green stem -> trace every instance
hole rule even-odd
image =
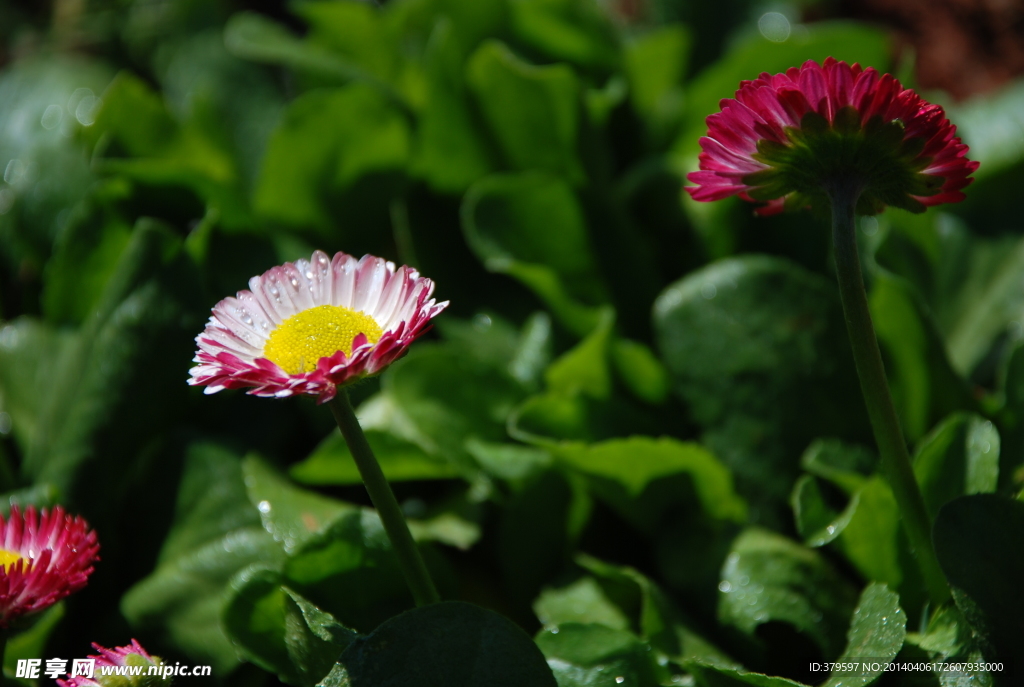
[[[902,521],[920,568],[931,601],[936,606],[950,598],[949,587],[936,557],[931,538],[931,523],[913,471],[897,413],[892,400],[869,309],[857,247],[855,229],[855,207],[861,190],[858,185],[850,183],[834,184],[829,193],[832,207],[834,253],[841,298],[854,357],[862,391],[881,458],[881,463],[901,513]]]
[[[328,403],[341,432],[348,445],[372,502],[380,517],[386,532],[397,555],[399,564],[417,606],[440,602],[440,598],[409,529],[400,507],[360,426],[345,389],[339,389],[338,395]]]

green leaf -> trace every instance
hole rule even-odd
[[[638,398],[651,404],[660,404],[666,400],[671,390],[671,377],[663,364],[646,345],[625,338],[617,338],[612,341],[610,352],[612,362],[620,378],[631,392]]]
[[[883,666],[897,656],[906,638],[906,615],[900,606],[898,595],[883,584],[871,583],[862,593],[857,607],[853,614],[847,637],[847,646],[838,662],[869,659]],[[858,671],[848,674],[833,671],[829,679],[822,687],[859,687],[873,683],[883,672],[882,668],[871,671]]]
[[[914,470],[927,508],[933,518],[943,504],[963,495],[994,492],[998,483],[1000,444],[999,434],[994,425],[978,416],[959,412],[949,417],[924,438],[918,447],[914,459]]]
[[[617,34],[608,17],[599,6],[584,0],[521,0],[510,4],[512,28],[519,38],[532,47],[557,61],[569,61],[584,67],[610,69],[617,67],[620,60]]]
[[[416,444],[385,431],[369,429],[364,431],[372,449],[389,481],[396,482],[404,481],[448,479],[459,477],[462,473],[451,463],[428,454]],[[295,479],[303,483],[313,485],[334,485],[361,484],[362,480],[347,444],[338,432],[332,431],[307,458],[290,469],[289,474]]]
[[[355,511],[356,506],[320,495],[294,486],[256,456],[248,456],[243,462],[242,466],[245,483],[250,503],[259,513],[264,527],[284,549],[288,553],[295,551],[300,545],[343,513]]]
[[[607,294],[597,270],[581,206],[571,188],[562,179],[543,172],[516,173],[487,176],[472,186],[464,199],[461,211],[463,232],[469,245],[490,271],[509,274],[535,292],[570,329],[582,336],[595,327],[598,314],[593,305],[607,300]]]
[[[834,540],[841,534],[855,514],[860,497],[854,496],[841,512],[828,503],[818,480],[810,475],[804,475],[796,483],[791,500],[798,532],[808,547],[820,547]]]
[[[464,79],[462,48],[452,24],[443,20],[437,22],[428,42],[424,59],[428,86],[416,133],[415,153],[411,165],[412,173],[426,180],[433,188],[445,193],[462,193],[475,181],[490,172],[494,168],[493,153],[488,146],[487,133],[475,113]]]
[[[343,653],[333,674],[340,684],[365,684],[377,687],[475,687],[482,684],[491,687],[555,687],[556,683],[540,652],[526,634],[509,620],[493,612],[462,602],[444,602],[410,610],[385,622],[368,636],[357,639]]]
[[[462,470],[471,470],[472,462],[465,448],[465,442],[471,438],[489,441],[503,441],[506,437],[505,423],[513,407],[521,400],[524,392],[508,372],[464,354],[455,347],[421,345],[388,369],[382,380],[382,392],[392,400],[410,426],[412,437],[428,454],[442,456]]]
[[[802,683],[780,677],[775,677],[734,668],[703,664],[699,662],[691,661],[683,665],[691,673],[700,687],[743,687],[750,685],[757,687],[807,687]]]
[[[543,170],[560,176],[574,184],[581,182],[584,176],[576,150],[580,106],[579,85],[573,71],[565,65],[534,66],[522,61],[503,44],[493,39],[482,44],[470,58],[467,67],[467,81],[488,126],[508,164],[518,170]]]
[[[616,504],[629,510],[639,505],[652,510],[667,507],[679,498],[678,489],[673,489],[667,504],[650,488],[655,481],[685,474],[692,485],[693,492],[703,511],[712,518],[740,522],[746,519],[746,503],[734,492],[732,477],[728,469],[711,453],[698,444],[667,438],[656,439],[637,436],[626,439],[611,440],[586,446],[569,442],[551,450],[560,463],[591,479],[596,491]]]
[[[395,97],[394,91],[351,60],[346,59],[317,42],[303,41],[292,34],[284,27],[260,14],[253,12],[238,12],[229,19],[224,30],[224,44],[231,53],[241,58],[259,62],[284,65],[329,80],[343,83],[353,81],[366,83],[390,97]]]
[[[941,418],[956,410],[973,408],[975,404],[964,381],[954,372],[947,358],[945,346],[924,305],[908,283],[883,270],[876,270],[870,296],[871,314],[880,343],[889,360],[886,368],[893,395],[908,441],[916,441]]]
[[[667,134],[671,134],[683,111],[684,98],[682,84],[687,65],[691,42],[690,30],[682,25],[677,24],[660,27],[643,35],[634,42],[628,45],[625,54],[625,68],[630,87],[630,96],[634,107],[645,119],[659,139]]]
[[[299,594],[283,586],[279,572],[256,567],[241,571],[231,582],[231,593],[225,602],[223,619],[226,632],[247,660],[277,675],[288,684],[312,687],[330,671],[341,652],[357,637],[356,633],[342,626],[327,613],[317,608]]]
[[[878,462],[877,456],[863,446],[850,444],[832,439],[820,439],[814,441],[801,456],[801,467],[809,473],[829,481],[851,494],[861,487],[873,472]]]
[[[654,326],[661,357],[672,374],[676,393],[687,402],[692,418],[704,428],[703,442],[735,472],[742,493],[757,501],[787,499],[798,470],[795,459],[813,439],[821,436],[854,437],[866,433],[867,423],[849,349],[841,308],[834,284],[787,261],[769,256],[744,256],[718,262],[688,275],[663,291],[654,305]]]
[[[5,674],[15,675],[19,659],[37,658],[47,655],[46,648],[50,638],[66,613],[65,605],[62,600],[47,609],[34,619],[31,627],[12,636],[5,647],[3,659],[3,669]]]
[[[564,587],[545,589],[533,604],[533,609],[541,623],[547,626],[554,626],[568,623],[589,624],[597,624],[620,630],[629,630],[631,625],[630,618],[614,603],[609,599],[602,587],[594,577],[585,576]]]
[[[194,268],[175,233],[151,220],[139,220],[97,304],[72,345],[66,347],[58,359],[47,361],[53,368],[51,383],[22,469],[35,480],[51,482],[70,499],[95,500],[95,489],[110,489],[111,474],[127,477],[122,456],[136,454],[141,446],[175,424],[189,390],[181,382],[181,369],[165,361],[187,359],[195,353],[193,338],[200,327],[201,297]],[[138,402],[139,388],[161,389],[161,404]],[[154,359],[165,363],[154,366]]]
[[[788,622],[815,641],[827,657],[839,655],[843,645],[842,636],[855,604],[855,592],[816,551],[801,546],[775,533],[758,528],[748,528],[737,538],[723,568],[719,609],[720,620],[752,635],[758,625],[772,621]]]
[[[596,624],[567,623],[541,632],[535,640],[547,659],[559,687],[615,687],[621,684],[635,685],[639,687],[655,687],[660,684],[660,672],[647,645],[630,632]]]
[[[954,599],[982,641],[989,643],[994,651],[987,659],[1004,661],[1013,666],[1024,665],[1024,650],[1019,640],[1024,634],[1024,600],[1018,592],[1020,580],[1024,578],[1024,503],[989,494],[979,494],[959,498],[940,508],[934,524],[933,535],[937,557],[954,591]]]
[[[1024,100],[1024,84],[1014,83],[987,98],[972,99],[964,103],[950,103],[946,108],[948,117],[957,123],[958,135],[970,148],[970,159],[984,161],[975,176],[981,178],[993,176],[1020,161],[1024,155],[1024,144],[1016,137],[1006,132],[1018,130],[1024,123],[1022,116]]]
[[[37,392],[41,389],[53,388],[55,374],[54,361],[59,360],[66,354],[66,350],[77,343],[75,335],[65,330],[59,330],[33,319],[23,317],[4,324],[0,331],[0,401],[2,408],[10,417],[10,430],[22,451],[27,451],[38,433],[43,412],[48,403],[47,397]]]
[[[312,227],[324,232],[336,231],[337,216],[347,213],[367,212],[359,205],[377,196],[385,196],[409,158],[411,142],[408,123],[402,113],[376,90],[360,83],[341,88],[310,91],[295,99],[289,106],[268,144],[254,198],[255,209],[262,215],[289,226]],[[385,199],[378,199],[377,204],[386,205]]]
[[[612,392],[609,347],[614,319],[614,314],[609,309],[605,309],[599,324],[578,344],[553,362],[545,371],[544,378],[550,393],[569,397],[579,395],[599,400],[608,399]]]
[[[301,543],[285,562],[282,571],[285,584],[330,613],[346,626],[361,631],[367,631],[410,605],[411,599],[389,541],[377,513],[368,509],[342,512],[332,523]]]
[[[987,662],[981,648],[981,642],[959,609],[951,603],[947,603],[935,611],[929,619],[927,629],[922,634],[910,634],[907,638],[907,645],[919,647],[927,652],[928,658],[933,661],[946,661],[956,663],[983,663]],[[993,673],[981,670],[973,671],[962,671],[937,673],[938,683],[942,687],[958,687],[964,683],[981,687],[991,687],[994,683]]]
[[[122,599],[121,610],[133,627],[161,631],[191,657],[213,666],[218,673],[226,673],[238,664],[237,653],[221,628],[221,609],[229,591],[228,582],[240,570],[254,564],[266,567],[279,566],[284,557],[283,549],[260,525],[259,513],[248,501],[239,459],[233,454],[212,444],[196,444],[188,448],[172,530],[165,541],[156,570],[129,590]]]

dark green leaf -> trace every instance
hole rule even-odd
[[[962,593],[953,597],[978,635],[991,646],[996,655],[986,656],[990,660],[1002,660],[1013,666],[1024,666],[1024,650],[1019,640],[1024,634],[1024,598],[1017,591],[1024,574],[1024,503],[993,495],[981,494],[959,498],[943,506],[936,517],[933,535],[938,559],[951,585]]]
[[[559,61],[568,61],[586,67],[607,69],[617,67],[619,60],[618,40],[613,26],[600,6],[583,0],[522,0],[511,4],[511,25],[518,37],[532,47]]]
[[[567,623],[541,632],[536,640],[553,671],[559,687],[615,687],[622,684],[635,685],[639,687],[655,687],[660,684],[660,669],[655,663],[649,646],[630,632],[596,624]]]
[[[799,469],[795,458],[816,436],[857,436],[866,430],[866,418],[849,351],[843,317],[834,284],[788,261],[766,256],[745,256],[717,262],[697,271],[668,287],[655,302],[654,321],[661,356],[674,377],[674,390],[687,402],[693,418],[704,428],[704,443],[737,473],[740,489],[760,499],[786,499]]]
[[[843,634],[855,604],[855,592],[817,552],[767,530],[752,528],[743,532],[736,540],[723,568],[719,612],[720,619],[751,635],[758,625],[772,621],[788,622],[819,644],[825,656],[837,656],[843,648]]]
[[[341,655],[337,672],[343,675],[341,684],[362,685],[377,687],[476,687],[483,684],[492,687],[555,687],[556,683],[540,652],[526,634],[509,620],[493,612],[463,602],[445,602],[411,610],[385,622],[368,636],[357,639]]]
[[[862,593],[857,607],[853,614],[847,637],[847,646],[838,662],[853,660],[859,662],[867,659],[882,666],[897,657],[906,637],[906,615],[900,607],[898,595],[887,588],[884,584],[872,583]],[[881,668],[877,670],[861,671],[846,675],[835,670],[823,687],[859,687],[873,683],[884,672]]]
[[[856,512],[858,497],[852,498],[846,508],[840,512],[827,502],[822,490],[822,486],[816,478],[810,475],[804,475],[796,483],[791,500],[798,532],[808,546],[819,547],[832,541],[840,535]]]
[[[491,175],[476,183],[465,196],[461,212],[463,231],[470,246],[490,271],[508,274],[518,279],[535,292],[570,329],[582,335],[594,328],[597,314],[592,306],[606,299],[606,292],[597,272],[582,210],[571,188],[557,177],[539,171],[516,174]]]
[[[454,464],[430,455],[416,444],[385,431],[366,429],[365,433],[372,449],[389,481],[448,479],[458,477],[461,473]],[[323,440],[310,456],[290,469],[290,475],[297,480],[309,485],[350,484],[360,484],[362,480],[346,443],[339,433],[334,431]]]
[[[522,61],[500,42],[489,40],[479,47],[467,64],[467,80],[485,119],[505,158],[513,168],[521,170],[539,169],[556,174],[573,183],[582,182],[583,172],[576,153],[578,123],[580,107],[578,82],[573,72],[566,65],[534,66]]]
[[[992,423],[975,415],[960,413],[949,417],[924,438],[917,449],[914,460],[914,471],[929,512],[933,518],[940,507],[947,502],[964,495],[994,492],[998,483],[1000,442],[998,431]]]
[[[710,665],[692,661],[684,665],[694,677],[699,687],[744,687],[750,685],[757,687],[807,687],[801,683],[781,677],[775,677],[734,668]]]
[[[630,630],[631,620],[614,602],[610,600],[601,586],[594,577],[584,576],[567,586],[555,589],[547,589],[533,602],[533,609],[540,621],[547,626],[554,626],[568,623],[587,624],[596,624],[620,630]]]

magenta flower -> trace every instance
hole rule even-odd
[[[59,505],[49,511],[43,510],[40,517],[34,506],[26,506],[24,513],[14,505],[8,518],[0,517],[0,627],[7,628],[18,617],[43,610],[72,593],[84,587],[98,557],[99,546],[96,535],[82,518],[69,516]]]
[[[874,215],[888,205],[919,212],[932,205],[959,201],[979,164],[965,158],[966,149],[940,106],[925,101],[890,75],[827,58],[822,66],[812,60],[778,75],[761,74],[755,81],[742,81],[734,99],[721,100],[721,111],[707,117],[708,134],[701,138],[700,171],[687,175],[696,186],[685,188],[696,201],[714,201],[736,194],[745,200],[767,202],[758,209],[759,214],[773,214],[786,208],[813,206],[825,201],[830,185],[853,183],[861,188],[857,212]]]
[[[170,676],[165,677],[161,674],[148,675],[149,666],[163,666],[163,661],[158,657],[149,655],[136,640],[132,639],[130,645],[111,649],[105,648],[96,643],[91,644],[98,653],[87,658],[96,660],[92,677],[78,676],[55,680],[60,687],[128,687],[134,685],[144,686],[169,684],[171,680]],[[141,669],[138,675],[119,675],[113,672],[106,674],[102,669],[121,666],[137,667]]]
[[[229,388],[252,387],[249,393],[261,396],[285,397],[297,394],[314,394],[321,404],[334,398],[339,387],[379,373],[404,354],[411,343],[428,329],[429,322],[449,304],[429,299],[435,284],[407,265],[396,269],[394,264],[368,254],[359,260],[340,252],[332,258],[317,250],[309,261],[300,260],[277,267],[249,280],[250,289],[218,302],[204,331],[196,339],[199,347],[189,384],[206,386],[206,394]]]

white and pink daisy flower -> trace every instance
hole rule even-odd
[[[108,649],[96,643],[91,644],[98,653],[87,657],[95,661],[92,677],[78,676],[55,680],[60,687],[128,687],[134,685],[145,686],[170,684],[171,680],[170,676],[164,676],[162,671],[158,674],[148,675],[150,666],[163,666],[163,660],[150,654],[133,638],[130,645]],[[103,671],[104,668],[120,667],[121,666],[138,667],[142,669],[140,675],[119,675],[113,671]]]
[[[26,506],[24,513],[15,505],[7,518],[0,517],[0,627],[5,628],[21,616],[43,610],[72,593],[84,587],[98,557],[99,546],[95,533],[82,518],[69,515],[59,506],[39,514],[34,506]]]
[[[332,258],[317,250],[308,261],[302,259],[273,268],[249,281],[250,288],[218,302],[205,329],[196,339],[199,348],[188,384],[206,386],[205,393],[214,393],[226,388],[250,388],[249,394],[271,397],[313,394],[321,404],[334,398],[339,387],[379,373],[404,354],[411,343],[428,329],[429,322],[449,304],[430,298],[435,284],[412,268],[367,255],[360,259],[339,252]]]
[[[758,214],[773,214],[789,207],[813,206],[825,197],[824,187],[834,182],[854,182],[861,190],[857,212],[874,215],[888,205],[918,212],[929,206],[963,200],[965,188],[979,164],[966,159],[967,146],[955,135],[956,129],[939,105],[928,103],[890,75],[827,58],[822,66],[812,60],[778,75],[762,74],[754,81],[742,81],[734,99],[722,99],[719,112],[707,116],[708,134],[700,139],[699,171],[687,175],[695,185],[685,189],[697,201],[713,201],[736,195],[747,201],[765,201]]]

